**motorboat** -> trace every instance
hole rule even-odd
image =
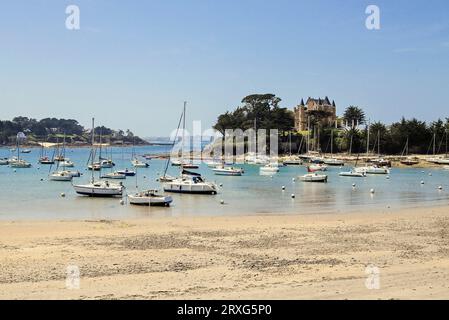
[[[136,172],[131,170],[126,169],[124,170],[118,170],[117,173],[122,174],[124,174],[126,176],[135,176],[136,174]]]
[[[300,180],[304,182],[327,182],[328,180],[328,176],[324,174],[312,173],[308,173],[308,174],[301,176],[300,175]]]
[[[8,165],[9,163],[9,159],[7,158],[3,158],[1,159],[0,160],[0,165]]]
[[[362,177],[360,178],[366,177],[366,173],[364,172],[357,172],[352,170],[350,171],[345,172],[341,172],[340,171],[339,176],[344,177]]]
[[[148,190],[139,192],[136,193],[128,196],[129,203],[134,205],[157,206],[164,206],[169,207],[173,200],[171,196],[160,195],[158,194],[158,190]]]
[[[354,172],[369,174],[389,174],[390,172],[390,170],[389,169],[385,167],[371,166],[367,166],[363,167],[358,167],[354,169],[356,171]]]
[[[171,165],[174,166],[181,166],[182,164],[183,163],[179,160],[171,160]]]
[[[103,179],[126,179],[126,175],[118,172],[111,172],[109,173],[104,174],[100,177]]]
[[[238,168],[222,166],[218,166],[211,171],[213,171],[215,175],[234,176],[241,176],[244,172],[245,171],[241,168]]]
[[[57,171],[59,172],[55,172],[49,175],[49,180],[54,181],[72,181],[73,177],[72,175],[64,171]]]
[[[183,170],[180,177],[175,179],[171,181],[162,182],[163,189],[167,192],[181,193],[198,194],[210,194],[214,195],[217,194],[218,188],[214,183],[205,181],[200,174],[193,172]]]
[[[65,160],[65,157],[63,155],[59,155],[54,157],[54,161],[61,162]]]
[[[323,163],[329,166],[344,166],[344,161],[342,160],[337,159],[333,158],[324,158]]]
[[[31,153],[31,149],[24,149],[20,151],[22,152],[20,153],[27,154]]]

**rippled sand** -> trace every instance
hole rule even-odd
[[[442,208],[341,215],[262,216],[224,217],[169,218],[122,221],[40,221],[0,222],[0,298],[27,299],[214,299],[222,298],[243,299],[372,299],[449,298],[449,207]],[[366,265],[374,264],[379,270],[380,289],[366,289]],[[80,289],[66,289],[66,267],[76,265],[80,271]]]

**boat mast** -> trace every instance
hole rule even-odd
[[[370,140],[370,120],[368,120],[367,133],[367,145],[366,150],[367,154],[365,155],[369,156],[369,146],[370,142],[369,144]]]
[[[94,183],[94,157],[93,155],[94,151],[94,147],[95,131],[94,122],[94,118],[92,118],[92,138],[91,136],[92,142],[92,147],[91,151],[92,155],[91,160],[91,164],[92,168],[91,173],[91,182]]]
[[[433,143],[433,154],[435,157],[436,153],[436,132],[434,132]]]
[[[331,142],[330,140],[331,146],[331,156],[333,156],[333,135],[334,131],[332,128],[331,133]]]
[[[181,169],[183,169],[184,157],[184,144],[185,134],[186,116],[186,106],[187,102],[185,101],[184,100],[183,113],[183,124],[182,139],[181,156]]]
[[[380,157],[380,130],[378,130],[378,147],[377,145],[378,151],[378,157]]]
[[[289,132],[289,153],[290,157],[292,156],[292,152],[291,149],[292,145],[291,134],[291,129]]]
[[[310,116],[308,116],[307,134],[307,146],[306,151],[307,149],[307,154],[309,154],[310,150]]]

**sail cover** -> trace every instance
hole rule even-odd
[[[185,170],[184,171],[183,169],[182,174],[187,175],[194,176],[198,176],[198,177],[202,175],[198,173]]]

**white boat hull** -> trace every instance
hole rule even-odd
[[[310,174],[306,174],[306,175],[300,177],[300,180],[304,182],[323,182],[321,183],[327,182],[328,178],[328,176],[326,175]]]
[[[128,199],[130,203],[131,204],[135,205],[150,206],[169,206],[172,202],[173,201],[171,196],[165,196],[151,195],[147,196],[139,194],[135,195],[128,195]]]
[[[176,193],[199,194],[213,194],[211,195],[217,194],[217,189],[214,184],[208,183],[183,183],[176,180],[173,181],[165,182],[162,184],[164,191],[169,192]]]
[[[94,184],[88,184],[84,185],[75,185],[73,186],[76,193],[83,195],[94,197],[109,197],[122,196],[124,187],[122,186],[113,186],[111,185],[108,187],[103,184],[98,185]]]

